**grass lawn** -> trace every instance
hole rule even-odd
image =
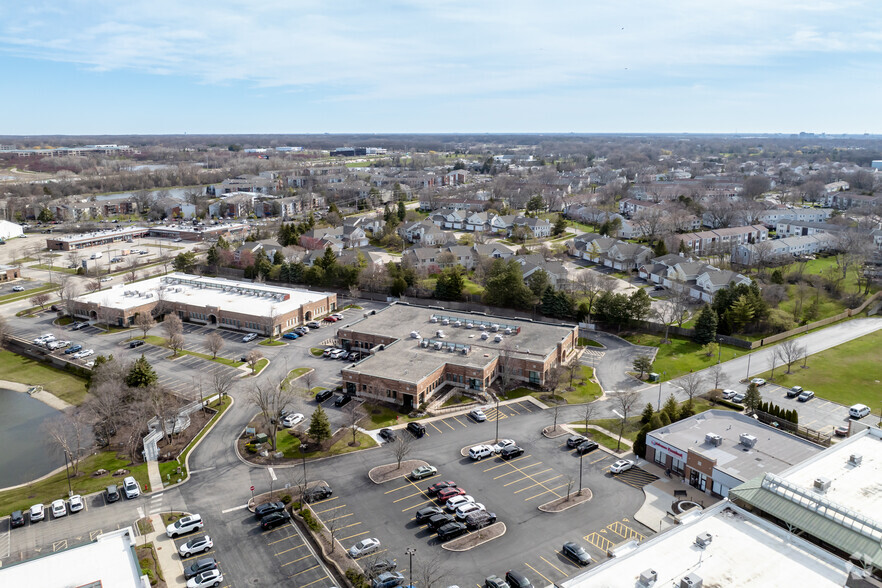
[[[262,370],[269,364],[269,359],[263,358],[258,361],[255,365],[254,372],[253,370],[253,375],[259,375]]]
[[[815,392],[817,396],[849,406],[858,403],[866,404],[876,410],[882,403],[882,373],[879,366],[879,351],[882,346],[882,330],[873,333],[810,356],[807,361],[807,368],[803,368],[801,361],[793,364],[791,374],[786,374],[786,368],[776,368],[774,382],[782,386],[800,385]],[[766,372],[758,376],[771,381],[771,372]]]
[[[596,347],[598,348],[603,347],[601,344],[594,340],[583,337],[579,337],[577,342],[578,346]]]
[[[454,394],[449,398],[442,404],[442,408],[446,407],[455,406],[460,404],[464,404],[472,401],[472,399],[466,396],[458,394]]]
[[[282,341],[277,340],[265,339],[259,343],[259,345],[268,346],[284,346],[286,343]]]
[[[72,323],[73,322],[73,318],[69,316],[64,316],[55,320],[55,324],[59,326],[66,326]]]
[[[601,396],[602,392],[600,386],[596,383],[589,380],[593,377],[593,369],[586,366],[580,366],[580,373],[576,374],[573,383],[575,388],[573,391],[565,390],[559,391],[559,394],[565,399],[568,404],[578,404],[591,402]],[[562,384],[570,384],[566,382]]]
[[[77,274],[77,269],[68,268],[63,266],[53,265],[51,266],[43,264],[35,264],[37,265],[28,266],[32,269],[38,269],[57,272],[61,272],[71,274]]]
[[[28,385],[39,385],[61,399],[73,405],[80,405],[86,398],[86,380],[71,373],[13,353],[8,351],[0,351],[0,379],[13,381]]]
[[[619,448],[618,437],[613,437],[597,430],[589,429],[586,436],[592,439],[601,445],[613,451],[628,450],[629,446],[623,443]],[[584,433],[584,424],[571,424],[572,427],[575,431]],[[627,435],[623,435],[623,439],[627,437]]]
[[[709,357],[702,351],[702,346],[688,339],[672,336],[668,337],[672,343],[660,345],[663,335],[657,334],[634,334],[623,337],[634,344],[657,347],[659,349],[651,371],[661,374],[661,381],[666,381],[680,376],[690,371],[697,371],[714,365],[718,359],[716,355]],[[722,345],[722,361],[727,361],[746,354],[747,350],[728,345]]]
[[[110,476],[112,472],[121,468],[128,468],[143,488],[149,482],[145,463],[131,468],[128,459],[120,458],[113,450],[86,457],[79,464],[80,475],[71,479],[71,485],[74,492],[84,495],[102,490],[112,483],[121,484],[123,478]],[[0,493],[0,516],[4,516],[15,510],[26,510],[32,505],[41,502],[48,505],[55,499],[67,497],[68,489],[67,474],[63,471],[37,483]],[[106,469],[109,473],[99,477],[94,477],[90,474],[99,469]]]
[[[467,278],[466,277],[463,292],[465,294],[478,295],[482,295],[484,292],[484,288],[480,285]]]
[[[178,351],[178,356],[185,355],[190,355],[232,367],[237,368],[243,365],[243,362],[238,361],[218,356],[214,358],[209,354],[183,349]],[[147,343],[160,347],[166,347],[166,339],[162,337],[152,335],[148,335],[146,338],[140,337],[132,337],[132,339],[142,339]]]
[[[847,308],[843,302],[832,298],[825,292],[821,292],[819,299],[819,312],[816,320],[820,320],[844,312]],[[796,295],[798,285],[792,284],[787,286],[787,299],[782,301],[777,308],[786,312],[792,316],[797,304]],[[803,301],[802,308],[803,313],[812,305],[815,299],[815,291],[813,288]]]
[[[312,370],[312,368],[302,367],[291,370],[283,382],[281,386],[290,388],[294,380]]]
[[[363,407],[369,414],[361,420],[360,425],[367,429],[377,429],[392,426],[404,422],[415,420],[407,416],[390,407],[365,402]]]
[[[317,357],[321,357],[323,354],[325,350],[321,348],[314,347],[310,349],[310,353],[314,356]]]
[[[44,285],[44,286],[28,290],[24,292],[14,292],[0,296],[0,304],[5,303],[12,302],[23,299],[29,298],[37,294],[54,290],[59,287],[56,285]]]
[[[312,451],[305,454],[307,459],[317,458],[343,454],[377,446],[376,442],[369,436],[359,431],[356,436],[357,446],[350,446],[349,444],[352,440],[351,433],[347,432],[341,439],[332,445],[329,451],[325,452],[321,451]],[[299,450],[300,442],[295,436],[290,434],[287,430],[279,432],[277,439],[277,450],[283,452],[285,458],[298,458],[302,456]]]

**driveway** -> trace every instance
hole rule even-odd
[[[584,366],[594,367],[598,379],[606,394],[615,391],[634,390],[645,387],[645,383],[630,376],[625,372],[632,370],[633,359],[647,354],[653,357],[658,349],[651,347],[634,345],[619,337],[603,332],[597,331],[590,334],[590,338],[605,346],[605,349],[589,347],[579,362]]]

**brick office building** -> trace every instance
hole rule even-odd
[[[481,392],[491,386],[504,371],[508,370],[512,386],[527,383],[537,386],[544,386],[549,371],[566,362],[574,351],[577,338],[577,327],[490,316],[484,314],[440,311],[400,303],[396,303],[355,323],[338,328],[337,337],[341,345],[346,349],[370,352],[368,357],[342,370],[343,382],[347,393],[410,408],[427,401],[435,391],[448,384]]]
[[[155,315],[175,313],[184,321],[218,326],[240,331],[278,335],[287,330],[335,311],[337,307],[336,294],[303,290],[178,273],[126,285],[122,284],[78,297],[73,303],[73,313],[76,317],[123,326],[132,325],[138,313],[149,312]]]

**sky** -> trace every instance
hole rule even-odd
[[[773,132],[882,133],[882,3],[878,0],[731,0],[607,1],[436,0],[362,1],[338,0],[31,0],[0,2],[0,135],[222,133],[748,133]]]

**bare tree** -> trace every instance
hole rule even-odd
[[[110,432],[117,430],[122,421],[125,405],[125,396],[129,393],[120,377],[112,377],[107,371],[116,372],[112,367],[110,370],[102,369],[110,363],[117,362],[108,362],[100,366],[93,371],[93,377],[87,398],[86,406],[95,416],[104,429],[105,436],[109,439],[111,436]]]
[[[149,312],[139,312],[135,319],[135,326],[144,333],[142,338],[146,339],[148,333],[156,324],[152,316]]]
[[[675,386],[682,390],[686,395],[688,399],[688,405],[692,405],[694,397],[701,394],[706,383],[703,375],[697,372],[691,372],[682,376],[673,382]]]
[[[584,405],[583,417],[585,429],[587,435],[589,421],[592,419],[596,411],[596,406],[593,402],[589,402]]]
[[[183,325],[181,319],[175,314],[169,314],[164,319],[162,323],[162,327],[167,339],[171,339],[172,336],[176,334],[182,334],[183,330]]]
[[[681,319],[681,311],[676,305],[666,301],[663,301],[655,306],[657,307],[650,312],[665,326],[664,340],[661,342],[669,344],[670,342],[668,335],[670,326],[674,323]]]
[[[148,389],[147,394],[151,407],[155,415],[159,418],[161,427],[164,433],[167,444],[171,443],[172,437],[176,431],[178,414],[183,405],[182,399],[163,387],[155,384]]]
[[[91,293],[101,290],[101,282],[96,279],[91,279],[93,280],[88,280],[85,287],[88,293],[89,292]]]
[[[212,381],[212,386],[214,391],[221,400],[229,393],[235,383],[235,379],[233,373],[225,370],[218,370],[213,374]]]
[[[175,356],[178,355],[179,351],[184,348],[185,340],[181,333],[174,333],[168,337],[167,342],[168,347],[173,350]]]
[[[224,339],[217,332],[213,332],[206,336],[205,343],[206,347],[212,354],[212,359],[216,358],[219,352],[221,351],[225,344]]]
[[[35,306],[40,306],[41,310],[45,310],[45,304],[50,300],[50,295],[46,293],[40,293],[33,296],[29,299],[30,303]]]
[[[125,405],[125,411],[123,417],[127,423],[128,437],[124,442],[128,450],[130,459],[134,462],[139,459],[138,450],[141,446],[142,439],[148,429],[147,423],[155,416],[150,402],[148,398],[137,398]]]
[[[76,268],[80,267],[80,263],[82,259],[82,253],[78,250],[70,250],[66,255],[67,262],[70,269]]]
[[[71,463],[73,471],[73,477],[77,475],[81,455],[90,445],[90,426],[81,411],[64,413],[60,416],[48,421],[44,425],[44,430],[53,446],[66,454]]]
[[[351,402],[346,412],[346,422],[352,436],[351,444],[354,448],[357,442],[357,435],[359,431],[358,423],[362,420],[363,415],[360,409],[361,407],[359,403]]]
[[[262,353],[256,349],[252,349],[246,356],[246,361],[251,369],[252,370],[252,374],[256,374],[257,365],[263,357]]]
[[[116,312],[113,308],[109,306],[109,302],[106,298],[100,307],[97,310],[96,314],[99,323],[104,325],[105,329],[109,330],[113,319]]]
[[[598,296],[612,287],[613,281],[605,275],[590,269],[584,269],[577,272],[575,281],[576,288],[587,299],[588,307],[588,322],[590,322],[591,314],[593,311],[593,304]]]
[[[418,555],[414,560],[413,571],[414,584],[423,588],[437,588],[448,584],[447,580],[451,573],[450,569],[443,564],[441,555],[438,550],[434,550],[429,556]]]
[[[332,517],[321,521],[328,532],[328,542],[330,549],[330,553],[334,553],[336,546],[336,533],[343,528],[346,521],[345,517],[347,513],[344,513],[339,510],[335,510]]]
[[[710,370],[712,375],[714,379],[714,387],[715,389],[719,387],[719,382],[720,378],[723,373],[723,368],[721,363],[716,363]]]
[[[279,416],[283,410],[287,410],[291,406],[293,398],[286,388],[281,386],[258,385],[254,384],[248,392],[248,400],[260,410],[260,414],[266,428],[270,433],[272,448],[276,451],[276,438],[280,421]]]
[[[513,343],[511,338],[505,338],[503,344],[499,351],[499,357],[497,363],[498,375],[498,379],[500,390],[503,395],[507,393],[512,388],[514,373],[514,352]]]
[[[311,370],[306,373],[300,378],[302,381],[305,388],[305,393],[306,397],[310,397],[312,392],[315,376],[315,370]]]
[[[617,447],[617,451],[620,450],[623,433],[626,422],[631,411],[640,398],[639,392],[635,391],[619,391],[609,394],[612,400],[614,405],[621,409],[621,415],[622,419]]]
[[[403,435],[399,435],[394,442],[387,444],[386,446],[393,454],[397,463],[397,469],[401,469],[401,463],[411,452],[412,448],[411,438]]]
[[[805,349],[795,339],[789,339],[777,345],[776,350],[782,362],[787,365],[787,374],[791,373],[792,364],[798,361],[803,356]]]
[[[59,295],[63,308],[68,315],[73,315],[73,302],[79,293],[79,286],[76,280],[69,276],[65,276],[61,278],[60,283]]]
[[[5,318],[0,314],[0,349],[4,349],[5,342],[10,332],[8,324]]]
[[[565,478],[566,487],[567,491],[564,501],[565,502],[571,501],[572,489],[575,484],[575,478],[568,474]]]
[[[126,278],[129,283],[134,283],[137,279],[138,275],[137,274],[137,258],[133,257],[129,257],[127,263],[127,267]]]

